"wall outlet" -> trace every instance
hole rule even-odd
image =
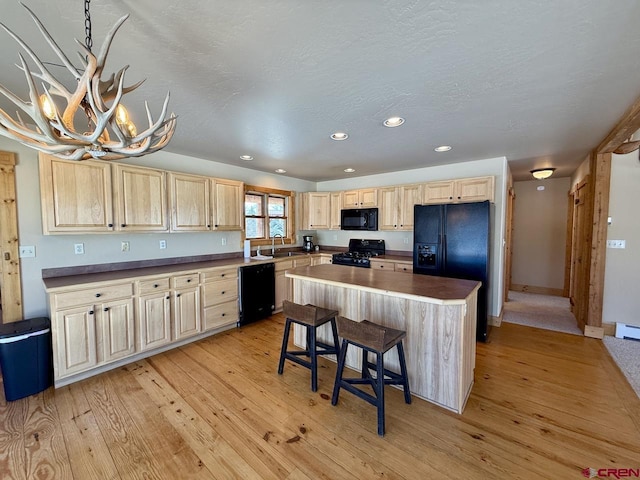
[[[607,248],[611,248],[624,249],[626,248],[626,241],[624,240],[607,240]]]
[[[409,238],[407,237],[406,236],[403,240],[404,244],[409,244]]]
[[[226,246],[227,244],[227,239],[226,237],[222,237],[221,240],[221,244],[222,246]]]
[[[162,249],[166,249],[167,247],[167,245],[166,240],[160,240],[159,243],[159,248]]]
[[[19,258],[35,257],[35,246],[20,246],[19,249]]]
[[[121,251],[124,252],[129,252],[130,250],[130,244],[128,241],[125,241],[121,242]]]
[[[334,234],[333,236],[333,240],[336,241],[337,241],[338,237],[337,234]]]
[[[84,244],[82,243],[76,243],[78,244],[74,244],[74,252],[76,255],[80,254],[84,254]]]

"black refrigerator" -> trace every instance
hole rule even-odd
[[[416,205],[414,209],[414,232],[413,273],[481,281],[482,285],[478,292],[477,333],[477,341],[486,342],[488,335],[487,310],[488,306],[489,258],[490,238],[490,221],[491,209],[490,202],[429,205]]]

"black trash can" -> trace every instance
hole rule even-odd
[[[0,325],[0,365],[2,373],[6,401],[12,401],[29,396],[47,389],[52,383],[52,358],[51,335],[51,324],[49,319],[45,317],[41,317]]]

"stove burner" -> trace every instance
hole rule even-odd
[[[333,254],[332,264],[357,266],[359,267],[370,268],[370,258],[385,254],[385,245],[384,240],[369,240],[351,239],[349,243],[349,251],[344,253]]]

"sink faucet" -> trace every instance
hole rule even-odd
[[[272,237],[272,255],[275,256],[275,239],[276,237],[280,237],[281,238],[281,242],[284,247],[285,244],[283,235],[279,234],[274,234]]]

